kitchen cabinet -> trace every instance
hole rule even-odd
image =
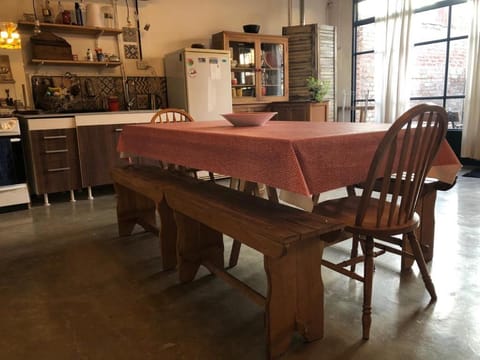
[[[110,125],[86,126],[81,126],[77,128],[78,143],[79,149],[81,172],[81,178],[82,186],[84,187],[108,184],[112,183],[110,171],[114,166],[126,165],[128,163],[127,159],[121,159],[116,149],[118,138],[122,130],[124,125],[118,124]]]
[[[270,108],[270,103],[253,103],[251,104],[239,104],[233,105],[233,112],[268,112]]]
[[[125,112],[76,115],[75,120],[77,130],[78,144],[81,174],[81,182],[83,187],[89,187],[108,184],[112,183],[110,171],[113,167],[117,166],[126,165],[129,161],[125,158],[120,158],[120,154],[117,151],[117,143],[124,126],[130,124],[149,122],[155,112],[151,111],[143,112]]]
[[[60,33],[73,35],[78,37],[78,35],[90,37],[95,41],[92,44],[91,49],[100,48],[99,43],[99,38],[103,36],[114,36],[115,38],[122,33],[121,29],[97,27],[71,25],[44,23],[40,23],[40,29],[54,33]],[[78,60],[57,60],[33,58],[31,60],[32,64],[53,65],[78,65],[87,66],[108,67],[121,65],[121,61],[87,61],[83,59],[83,51],[81,55],[77,54],[79,58]],[[18,26],[19,30],[33,31],[35,25],[33,22],[19,21]]]
[[[267,103],[275,101],[287,101],[289,96],[288,85],[288,38],[280,36],[232,32],[225,31],[212,35],[212,48],[229,50],[231,59],[232,105],[259,103]]]
[[[26,119],[26,129],[22,133],[26,139],[26,153],[30,187],[36,195],[79,189],[81,188],[81,182],[78,151],[77,140],[75,126],[73,117],[66,118]]]
[[[270,105],[270,110],[278,113],[274,119],[284,121],[308,121],[321,122],[328,121],[329,101],[322,102],[298,101],[291,101],[289,102],[275,102]]]

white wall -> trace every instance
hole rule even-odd
[[[236,2],[227,0],[205,0],[201,1],[189,0],[162,1],[151,0],[139,2],[140,23],[143,53],[145,60],[152,64],[159,73],[163,74],[162,58],[164,54],[184,47],[189,47],[192,43],[201,43],[210,46],[211,34],[225,30],[243,32],[242,24],[261,24],[260,32],[266,34],[282,35],[282,26],[288,25],[288,0],[244,0]],[[305,0],[305,16],[307,23],[314,22],[325,23],[325,6],[326,0],[319,1]],[[299,16],[298,12],[299,0],[292,1],[293,9],[292,14],[293,24],[299,24]],[[151,25],[149,31],[142,30],[146,23]]]
[[[25,87],[25,82],[23,62],[21,50],[10,50],[0,49],[0,55],[7,55],[9,58],[10,65],[12,76],[16,83],[0,83],[0,98],[5,98],[6,94],[5,90],[8,89],[10,92],[10,97],[16,100],[20,100],[24,101],[23,97],[22,88],[23,84]]]

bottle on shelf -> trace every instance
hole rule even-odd
[[[53,23],[55,19],[53,12],[53,8],[51,7],[50,2],[49,0],[45,0],[44,6],[42,8],[43,22],[48,23]]]
[[[82,21],[82,25],[86,25],[87,20],[86,7],[85,2],[84,0],[80,0],[79,3],[79,8]]]
[[[81,26],[85,24],[84,23],[83,19],[82,14],[79,3],[77,2],[75,2],[75,12],[76,24]]]
[[[91,49],[87,49],[87,51],[86,56],[88,61],[94,61],[93,57],[93,53],[92,53]]]
[[[64,9],[61,0],[59,0],[57,6],[57,14],[55,18],[55,23],[60,24],[64,24]]]

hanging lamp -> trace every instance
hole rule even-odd
[[[17,30],[17,25],[11,22],[7,22],[5,23],[0,23],[0,48],[5,49],[21,49],[21,43],[20,36]]]

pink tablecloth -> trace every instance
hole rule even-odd
[[[365,179],[373,154],[389,125],[385,124],[357,123],[346,123],[280,122],[272,121],[261,127],[234,127],[225,120],[188,123],[130,125],[125,127],[118,144],[118,151],[227,175],[306,195],[317,193],[360,182]],[[445,182],[452,182],[461,164],[445,140],[435,162],[436,177]]]

